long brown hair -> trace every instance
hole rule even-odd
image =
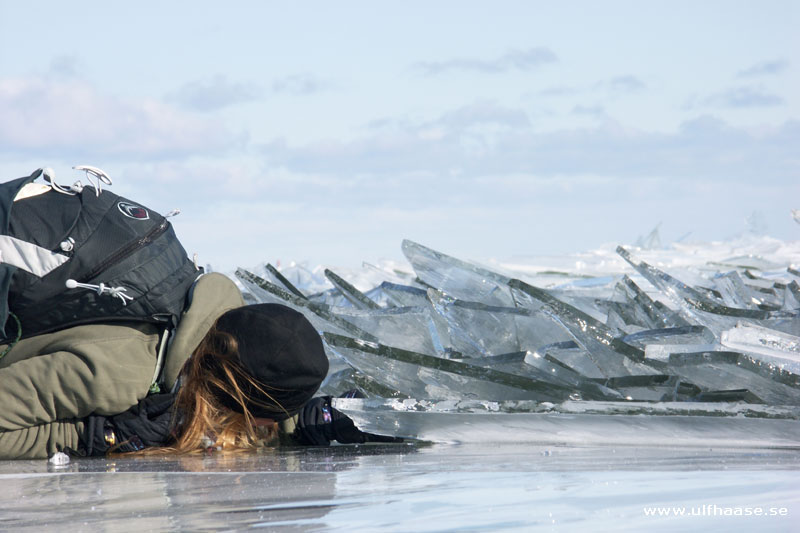
[[[176,397],[174,410],[175,424],[173,442],[168,446],[143,450],[150,453],[190,453],[211,450],[234,451],[246,451],[277,444],[277,423],[259,425],[248,407],[249,399],[239,384],[247,384],[250,388],[270,397],[264,387],[248,375],[238,362],[237,340],[231,335],[212,327],[182,369],[180,378],[181,384]],[[233,400],[238,410],[232,410],[220,400],[227,395],[228,406]],[[280,404],[274,403],[281,409]]]

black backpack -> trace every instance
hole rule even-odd
[[[40,169],[29,176],[0,184],[0,319],[2,343],[82,324],[116,321],[148,321],[174,328],[183,309],[189,289],[202,272],[187,256],[167,218],[143,206],[95,186],[64,188],[53,183],[46,170]],[[14,200],[21,189],[41,176],[50,181],[50,191]]]

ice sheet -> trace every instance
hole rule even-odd
[[[745,529],[764,531],[792,531],[800,504],[796,487],[800,456],[796,451],[734,447],[600,447],[497,443],[489,445],[442,445],[348,446],[304,449],[252,455],[95,459],[79,460],[59,470],[42,461],[0,462],[0,479],[4,492],[0,523],[8,531],[195,531],[256,529],[270,531],[489,531],[663,531],[688,530],[733,531]],[[786,514],[760,517],[724,516],[723,509],[785,509]],[[685,517],[652,515],[658,509],[684,509]]]

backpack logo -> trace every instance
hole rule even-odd
[[[139,205],[128,202],[119,202],[118,207],[121,213],[127,217],[139,220],[147,220],[150,218],[147,209]]]

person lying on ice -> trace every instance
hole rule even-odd
[[[244,305],[240,291],[232,281],[219,273],[201,275],[193,288],[190,304],[182,315],[165,358],[162,379],[163,389],[174,392],[149,394],[157,364],[161,330],[153,324],[138,322],[81,325],[20,340],[0,360],[0,458],[45,458],[59,451],[81,456],[103,455],[110,452],[185,453],[207,450],[238,451],[277,444],[279,435],[296,444],[326,445],[335,440],[344,443],[401,441],[359,431],[351,420],[331,407],[331,397],[313,397],[328,372],[328,362],[318,333],[302,314],[279,304]],[[9,346],[0,344],[0,354]]]

